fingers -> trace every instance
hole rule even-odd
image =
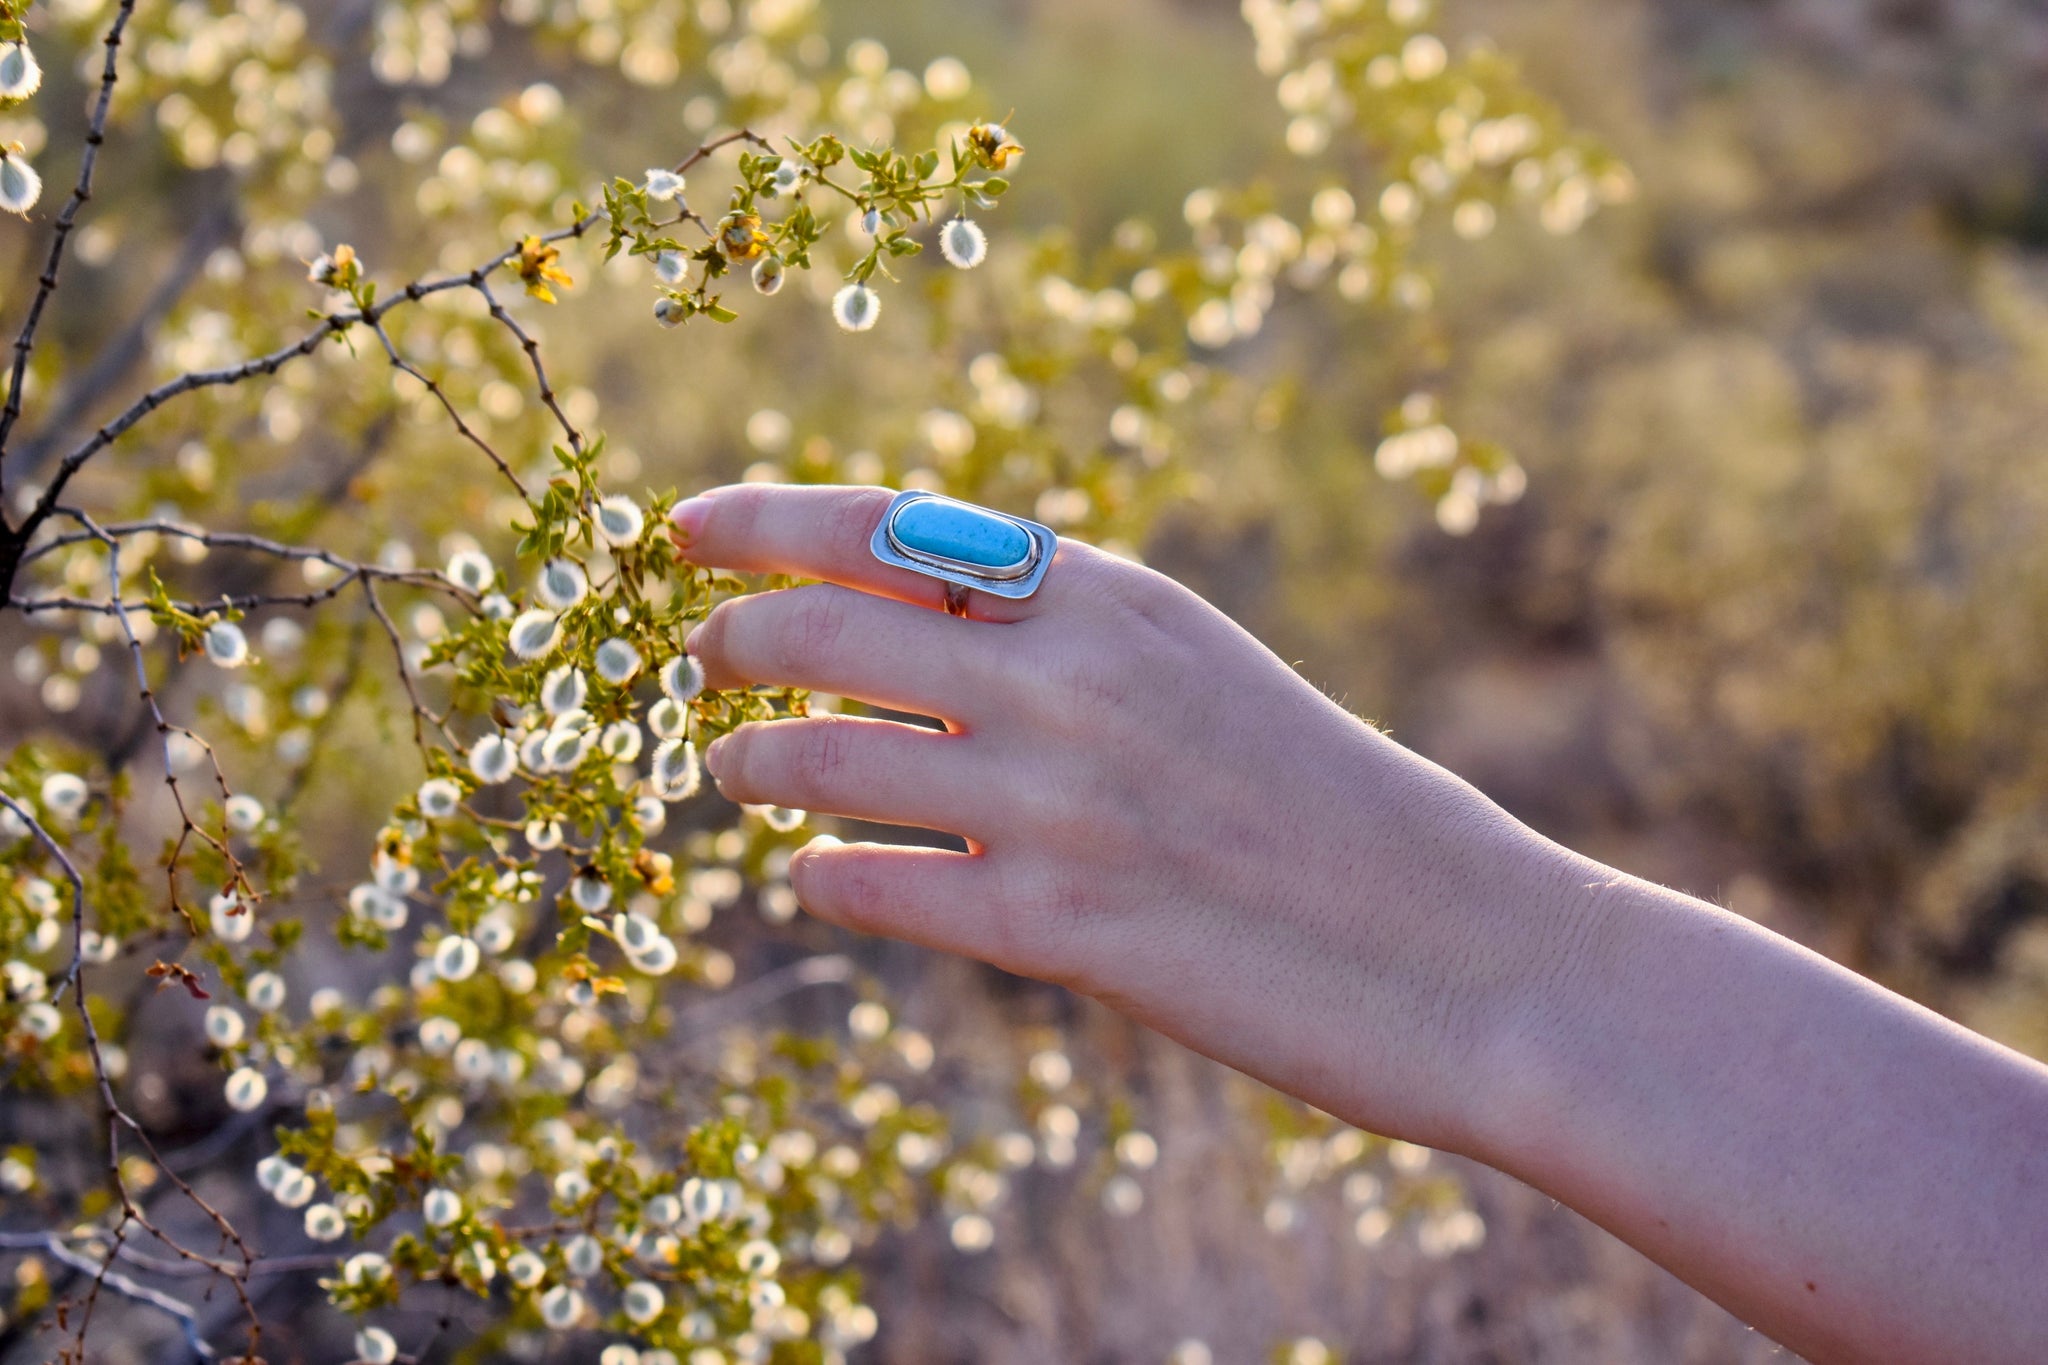
[[[979,752],[970,738],[889,721],[829,715],[746,725],[713,743],[704,760],[722,794],[737,802],[764,804],[977,837],[992,821],[988,806],[995,786],[977,763]]]
[[[991,865],[984,856],[946,850],[875,844],[844,844],[822,838],[805,847],[792,861],[789,875],[800,904],[814,916],[859,932],[887,936],[940,950],[991,960],[1001,955],[991,929],[996,913],[998,886]]]
[[[874,558],[871,539],[895,493],[879,488],[751,484],[722,487],[679,504],[672,514],[672,534],[681,550],[694,564],[745,572],[773,573],[816,579],[935,609],[943,609],[944,583]],[[970,598],[970,614],[980,620],[1013,621],[1032,616],[1046,593],[1021,602],[978,593]],[[1048,589],[1064,567],[1057,559],[1048,573]]]
[[[971,725],[976,715],[987,711],[1005,673],[1000,630],[982,623],[952,620],[936,613],[827,583],[733,599],[720,605],[687,639],[686,650],[703,664],[710,687],[727,688],[755,685],[796,686]]]

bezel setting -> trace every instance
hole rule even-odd
[[[941,581],[1015,600],[1027,598],[1037,590],[1057,550],[1058,534],[1042,524],[974,504],[924,491],[908,490],[897,494],[890,502],[873,535],[870,546],[877,560]],[[903,543],[896,535],[896,523],[903,510],[926,501],[963,509],[977,516],[1000,520],[1024,531],[1031,544],[1030,554],[1014,565],[992,566],[935,554]]]

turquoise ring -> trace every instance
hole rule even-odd
[[[969,591],[979,590],[1014,601],[1028,598],[1037,590],[1057,550],[1057,533],[1040,524],[930,492],[904,491],[892,499],[874,533],[870,546],[877,560],[929,577],[946,585],[944,604],[950,615],[966,616]]]

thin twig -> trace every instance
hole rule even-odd
[[[381,321],[370,321],[369,325],[382,345],[393,367],[411,376],[423,385],[441,405],[461,436],[476,446],[524,498],[530,496],[524,484],[503,457],[468,424],[441,386],[401,354]]]
[[[97,100],[89,119],[79,176],[70,198],[56,220],[51,249],[28,314],[14,344],[15,352],[5,410],[0,412],[0,460],[4,460],[5,445],[21,412],[21,395],[31,353],[45,306],[57,287],[66,244],[80,209],[91,198],[92,180],[110,109],[117,73],[118,48],[138,0],[122,0],[103,42],[107,50]]]

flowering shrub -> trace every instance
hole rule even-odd
[[[0,577],[16,631],[12,667],[39,709],[0,773],[0,1062],[7,1084],[0,1254],[15,1262],[7,1321],[82,1361],[115,1300],[176,1329],[193,1356],[262,1355],[272,1281],[298,1275],[359,1320],[357,1360],[423,1359],[451,1331],[486,1356],[551,1332],[614,1365],[838,1359],[877,1333],[858,1267],[881,1228],[935,1212],[963,1253],[988,1247],[1012,1171],[1089,1169],[1110,1215],[1136,1213],[1160,1146],[1106,1079],[1081,1081],[1058,1043],[1021,1045],[1014,1092],[956,1123],[930,1038],[902,1024],[853,960],[799,921],[784,869],[811,827],[804,812],[726,807],[700,789],[699,750],[731,727],[816,705],[794,691],[708,692],[680,640],[722,598],[760,586],[680,562],[640,454],[597,429],[598,396],[552,356],[550,307],[623,307],[647,347],[806,299],[848,333],[872,333],[901,306],[943,336],[982,336],[971,362],[893,395],[894,447],[848,453],[766,408],[744,421],[760,477],[894,482],[1027,509],[1063,528],[1129,548],[1183,483],[1177,452],[1237,395],[1223,349],[1254,336],[1287,287],[1425,316],[1434,286],[1417,234],[1432,213],[1476,239],[1517,201],[1566,232],[1627,181],[1483,51],[1455,59],[1418,4],[1247,4],[1262,66],[1278,78],[1301,176],[1189,196],[1185,245],[1131,222],[1098,249],[1004,246],[998,220],[1025,149],[957,61],[909,74],[868,41],[836,58],[803,0],[572,5],[529,0],[384,0],[362,47],[346,16],[273,1],[0,0],[0,204],[43,263],[19,317],[0,438]],[[1340,1182],[1368,1244],[1414,1223],[1436,1255],[1473,1245],[1482,1228],[1421,1153],[1290,1110],[1274,1121],[1276,1232],[1311,1186]],[[1424,393],[1401,406],[1377,463],[1422,487],[1451,531],[1522,487],[1504,450],[1459,439]],[[591,85],[576,62],[656,95],[682,84],[688,144],[641,173],[593,175],[561,85]],[[785,1034],[762,1011],[817,987],[851,994],[843,1026]],[[464,64],[504,51],[555,75],[478,97]],[[174,1149],[156,1119],[177,1086],[214,1128]],[[121,323],[58,333],[61,303],[88,286]],[[401,1342],[402,1313],[435,1290],[436,1328]],[[74,150],[62,98],[82,78],[87,119]],[[268,1205],[291,1212],[293,1236],[244,1231]],[[183,242],[151,225],[182,195]]]

